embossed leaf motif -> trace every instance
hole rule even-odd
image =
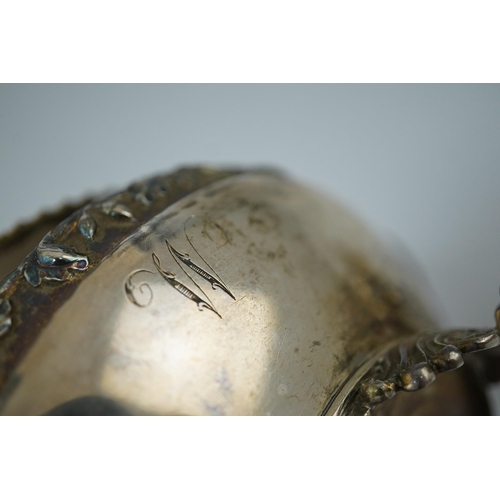
[[[149,187],[144,183],[136,183],[130,187],[129,191],[135,195],[135,199],[140,202],[146,205],[150,205],[153,200],[153,196]]]
[[[23,272],[23,274],[25,278],[28,282],[31,285],[35,287],[39,286],[41,282],[41,278],[38,270],[33,264],[29,263],[24,267]]]
[[[80,233],[88,239],[92,240],[94,234],[96,230],[97,225],[95,219],[91,215],[86,212],[84,212],[80,218],[78,224],[78,229]]]
[[[130,219],[135,219],[133,215],[128,208],[124,205],[113,201],[108,201],[110,202],[106,202],[102,205],[102,209],[105,214],[110,215],[114,217],[122,217]]]
[[[72,278],[73,274],[68,271],[87,271],[89,264],[88,256],[77,253],[74,249],[64,245],[60,245],[53,243],[53,237],[49,234],[40,242],[36,249],[35,256],[26,260],[20,267],[24,277],[30,285],[36,287],[40,285],[42,280],[53,281],[66,281]]]
[[[36,255],[38,263],[44,267],[67,268],[71,268],[82,271],[86,270],[88,267],[88,260],[87,256],[78,253],[73,249],[67,246],[49,243],[47,243],[43,241],[37,246]]]

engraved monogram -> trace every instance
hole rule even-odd
[[[197,290],[194,291],[181,281],[175,273],[170,270],[163,268],[160,260],[156,253],[152,253],[152,261],[159,275],[174,289],[188,299],[197,304],[199,310],[207,309],[213,312],[222,319],[221,315],[217,310],[209,297],[201,287],[186,270],[185,268],[190,270],[202,279],[209,283],[213,290],[220,289],[234,300],[237,300],[220,276],[198,251],[194,246],[191,240],[185,231],[186,239],[200,260],[199,264],[194,261],[188,253],[183,253],[174,248],[169,241],[165,239],[166,248],[178,267]],[[156,274],[154,272],[146,269],[138,269],[129,274],[126,279],[124,285],[126,296],[131,303],[139,307],[146,307],[151,303],[153,296],[150,284],[146,282],[134,283],[133,278],[140,273]]]

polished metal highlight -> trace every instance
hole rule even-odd
[[[487,408],[476,374],[464,364],[463,354],[499,345],[500,311],[494,329],[440,331],[425,293],[358,219],[334,202],[272,170],[228,170],[189,168],[135,184],[123,191],[95,201],[88,200],[53,226],[31,254],[14,264],[0,284],[0,415],[77,414],[262,415],[483,414]],[[15,250],[36,237],[38,229],[54,219],[43,219],[0,241],[0,254],[6,262],[15,262]]]

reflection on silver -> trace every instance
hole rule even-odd
[[[140,183],[109,198],[86,202],[67,215],[0,285],[0,413],[7,415],[42,414],[85,410],[137,414],[314,415],[407,414],[419,408],[438,414],[482,414],[481,389],[470,389],[467,366],[442,377],[438,374],[461,367],[466,352],[494,347],[499,342],[500,310],[495,329],[440,332],[424,304],[426,294],[414,288],[405,273],[361,222],[331,200],[271,172],[224,172],[200,168],[182,171]],[[32,249],[47,230],[35,223]],[[198,314],[194,305],[215,314]]]
[[[93,237],[96,230],[97,225],[95,220],[88,212],[84,211],[79,220],[78,225],[78,229],[82,235],[86,237],[87,239],[92,240]]]
[[[36,253],[38,263],[43,267],[55,267],[67,269],[73,269],[82,271],[88,269],[88,258],[84,255],[78,253],[71,248],[63,245],[53,244],[51,239],[46,238],[38,245]]]
[[[9,300],[4,299],[0,299],[0,337],[6,333],[9,329],[11,325],[11,319],[9,314],[11,311],[11,305]]]
[[[128,219],[134,220],[134,217],[130,210],[124,205],[111,200],[106,202],[102,204],[102,210],[104,213],[113,217],[120,217]]]
[[[68,246],[54,243],[53,236],[49,233],[38,245],[35,252],[29,256],[19,267],[28,283],[34,287],[38,287],[43,280],[64,282],[70,280],[72,276],[72,271],[86,271],[89,266],[89,261],[87,256],[77,252],[72,248]]]

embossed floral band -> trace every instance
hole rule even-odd
[[[489,412],[481,381],[495,364],[480,355],[462,368],[465,353],[495,347],[500,343],[498,327],[482,330],[439,331],[420,292],[375,237],[357,219],[331,200],[270,170],[222,170],[201,168],[186,168],[134,184],[122,192],[45,215],[0,239],[0,413],[5,415],[80,414],[249,415],[472,414]]]

